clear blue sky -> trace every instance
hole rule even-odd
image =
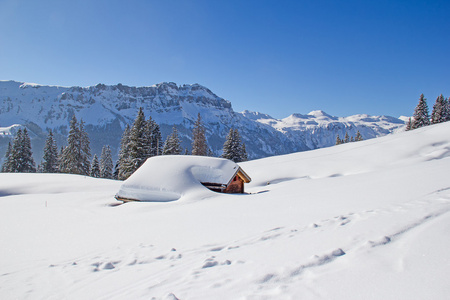
[[[87,86],[99,83],[146,86],[165,81],[183,84],[199,83],[209,88],[219,96],[231,101],[236,112],[245,109],[267,113],[280,119],[295,112],[305,114],[313,110],[321,109],[333,115],[344,116],[360,113],[398,116],[412,114],[420,94],[424,93],[430,107],[440,93],[450,97],[450,1],[379,0],[339,1],[301,0],[294,1],[174,0],[145,1],[47,0],[0,0],[0,79],[69,86]]]

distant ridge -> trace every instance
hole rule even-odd
[[[103,145],[109,144],[116,156],[122,132],[125,125],[133,122],[139,107],[143,107],[146,117],[150,116],[160,125],[164,140],[175,124],[179,132],[183,147],[190,149],[192,126],[199,112],[202,116],[209,145],[216,156],[220,155],[223,143],[230,128],[238,128],[251,159],[314,149],[334,145],[337,133],[342,136],[347,132],[354,137],[359,129],[364,139],[385,135],[401,129],[404,125],[404,121],[393,117],[358,115],[343,118],[331,116],[320,110],[314,111],[306,115],[294,114],[283,119],[274,119],[269,115],[257,112],[244,111],[240,113],[233,110],[231,102],[220,97],[207,88],[199,84],[190,84],[178,85],[172,82],[165,82],[145,87],[133,87],[120,84],[114,85],[99,84],[88,87],[62,87],[12,81],[0,81],[0,127],[5,128],[15,124],[26,126],[29,130],[32,137],[33,150],[37,161],[41,161],[43,144],[48,129],[53,129],[59,146],[64,145],[70,118],[74,115],[84,120],[91,140],[92,153],[99,154]],[[6,146],[12,135],[2,135],[0,130],[0,154],[3,158]]]

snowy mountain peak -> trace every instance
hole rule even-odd
[[[247,110],[245,110],[240,113],[245,117],[253,120],[266,119],[274,119],[270,115],[258,112],[251,111]]]
[[[314,110],[307,114],[308,116],[312,116],[318,118],[322,117],[326,117],[332,119],[337,117],[334,117],[328,114],[321,110]]]
[[[0,126],[7,127],[17,123],[29,127],[30,136],[36,136],[34,150],[37,162],[43,157],[41,153],[48,129],[52,129],[59,145],[65,145],[69,121],[73,115],[84,120],[92,142],[92,152],[99,154],[103,145],[109,144],[116,154],[124,126],[132,123],[139,108],[142,107],[146,116],[151,116],[161,127],[163,139],[171,132],[173,125],[177,126],[184,147],[190,149],[192,128],[199,112],[204,124],[209,145],[216,156],[220,155],[225,138],[230,128],[238,129],[245,144],[250,158],[255,158],[301,151],[334,145],[337,134],[343,135],[347,132],[354,136],[359,129],[365,140],[390,133],[404,126],[404,121],[390,117],[357,117],[339,118],[331,116],[322,111],[314,111],[306,115],[294,114],[282,120],[275,119],[269,115],[257,112],[244,111],[240,113],[234,112],[230,102],[218,96],[207,88],[197,83],[180,85],[173,82],[164,82],[144,87],[134,87],[121,84],[113,85],[98,84],[90,87],[65,87],[42,85],[11,81],[0,81]],[[3,157],[7,144],[6,139],[0,139],[0,157]]]

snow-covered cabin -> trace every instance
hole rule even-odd
[[[123,201],[171,201],[178,200],[182,196],[206,191],[204,187],[216,192],[231,193],[244,193],[244,183],[250,182],[251,178],[243,171],[241,167],[234,162],[228,159],[198,156],[170,155],[158,156],[150,158],[123,183],[116,195],[116,199]]]

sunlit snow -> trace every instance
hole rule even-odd
[[[113,199],[122,182],[71,175],[23,174],[0,174],[0,299],[185,299],[447,299],[450,294],[450,153],[450,122],[378,138],[317,150],[256,160],[240,164],[252,179],[244,195],[228,195],[209,192],[198,198],[188,194],[176,201],[160,203],[134,202],[123,204]]]

